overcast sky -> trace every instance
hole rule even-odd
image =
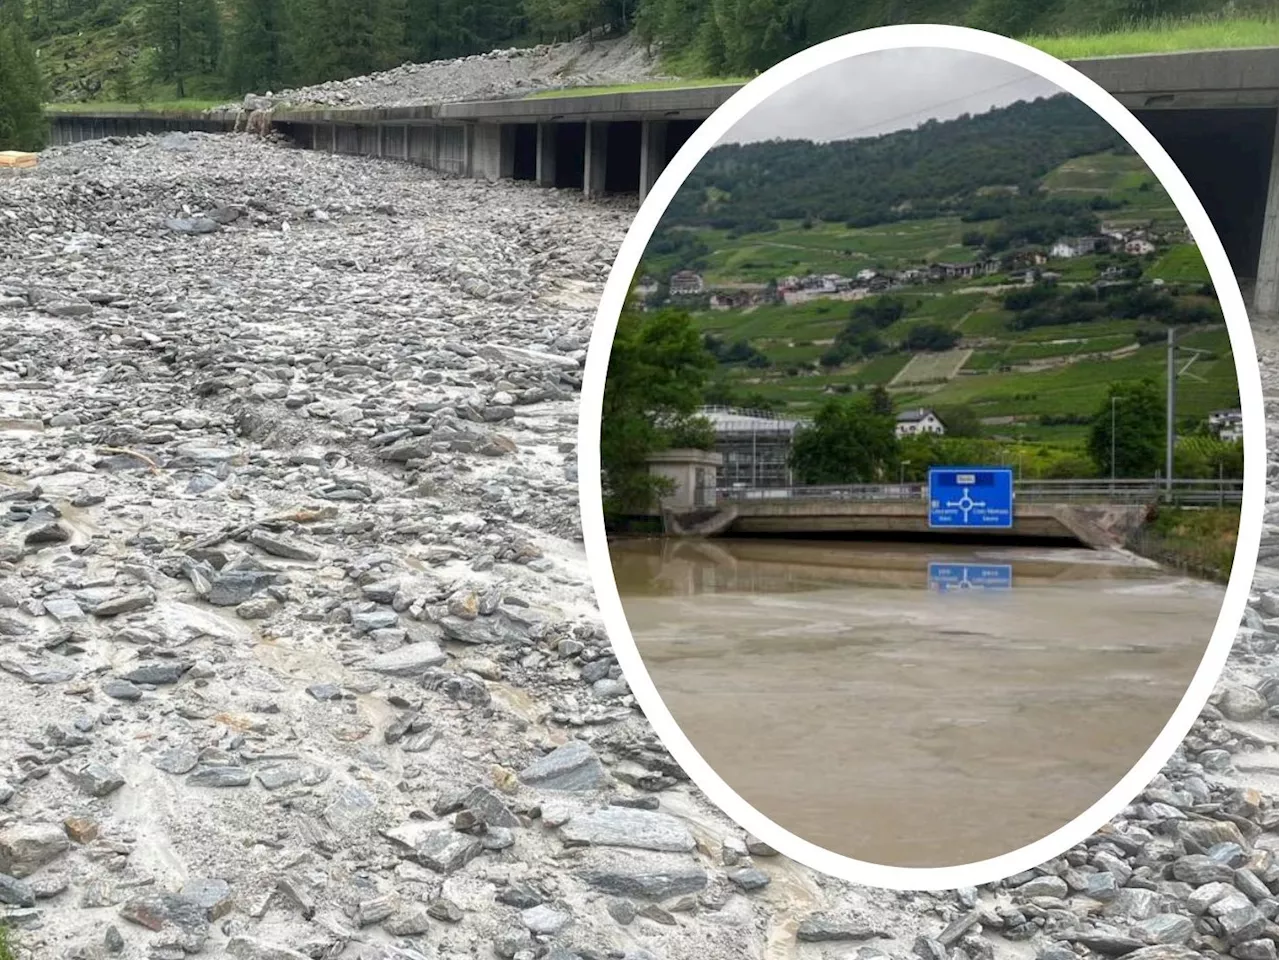
[[[988,56],[941,48],[911,48],[879,51],[855,56],[815,71],[766,99],[733,127],[721,142],[750,142],[774,139],[842,140],[877,135],[920,125],[930,119],[947,120],[965,113],[976,114],[1020,100],[1029,100],[1060,93],[1062,89],[1025,69]]]

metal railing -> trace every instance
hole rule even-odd
[[[1165,481],[1158,479],[1041,480],[1015,482],[1015,498],[1024,502],[1085,502],[1127,504],[1171,503],[1192,506],[1224,506],[1241,504],[1243,492],[1243,480],[1175,479],[1167,490]],[[758,488],[723,488],[718,491],[718,500],[735,502],[782,500],[827,500],[873,502],[927,501],[928,489],[924,483],[906,483]]]

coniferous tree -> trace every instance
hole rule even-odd
[[[405,6],[402,0],[305,0],[295,19],[295,62],[302,82],[309,83],[343,79],[386,69],[401,62],[406,54],[404,43]]]
[[[143,37],[151,48],[150,72],[155,80],[175,83],[178,98],[186,97],[186,82],[195,76],[212,72],[218,61],[220,42],[220,24],[213,0],[147,0],[143,10]]]
[[[34,52],[26,36],[24,21],[12,5],[7,10],[0,4],[0,149],[38,150],[44,146],[47,136],[47,128],[42,110],[43,83]]]
[[[287,10],[284,0],[238,0],[228,40],[224,70],[228,88],[237,93],[262,92],[282,86],[287,78]]]

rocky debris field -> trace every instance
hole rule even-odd
[[[630,35],[621,38],[597,40],[582,39],[567,43],[498,50],[457,59],[405,64],[382,73],[245,98],[243,106],[258,110],[277,104],[379,107],[518,97],[542,90],[637,83],[659,77],[656,59],[641,41]],[[242,104],[228,104],[232,109]]]
[[[0,181],[0,735],[0,907],[19,958],[463,959],[523,960],[994,960],[998,958],[1184,960],[1207,956],[1275,960],[1277,904],[1276,705],[1276,433],[1271,429],[1269,530],[1259,575],[1224,684],[1164,773],[1103,831],[1042,867],[980,889],[911,894],[855,887],[813,873],[745,835],[708,804],[666,753],[633,702],[598,619],[579,536],[575,464],[576,402],[593,307],[633,209],[524,185],[449,180],[407,165],[305,152],[247,136],[175,135],[80,144],[42,154],[40,168]],[[1265,364],[1275,401],[1274,337]]]

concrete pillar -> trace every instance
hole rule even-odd
[[[330,124],[330,152],[336,154],[338,151],[338,133],[337,124]]]
[[[668,125],[666,121],[647,121],[642,121],[641,131],[639,193],[639,198],[642,203],[664,168],[664,163]]]
[[[472,176],[490,180],[497,180],[502,176],[503,158],[503,127],[495,124],[478,124],[473,129],[474,151],[472,155],[473,159]]]
[[[538,185],[546,187],[554,187],[556,182],[556,144],[555,125],[551,123],[538,123],[536,135],[536,164],[535,179]]]
[[[1280,309],[1280,291],[1277,280],[1278,261],[1280,257],[1280,243],[1278,237],[1277,204],[1277,179],[1280,175],[1277,145],[1280,140],[1280,129],[1277,130],[1277,139],[1273,141],[1273,151],[1255,287],[1253,308],[1256,316],[1274,322]]]
[[[475,167],[474,158],[476,153],[475,144],[475,128],[473,124],[468,124],[463,127],[463,162],[462,166],[463,176],[470,177],[475,176]]]
[[[583,191],[586,197],[600,196],[604,191],[605,176],[607,159],[607,122],[589,121],[586,125],[584,160]]]
[[[386,129],[384,124],[377,124],[377,156],[380,158],[384,157],[386,144]]]

